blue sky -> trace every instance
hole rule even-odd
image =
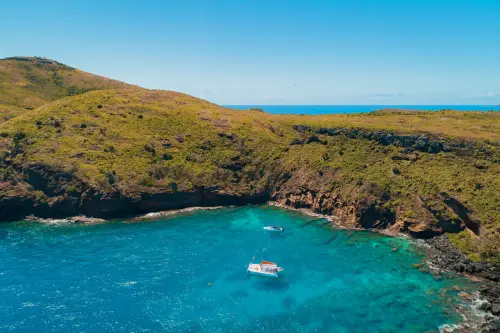
[[[0,10],[0,58],[18,55],[41,56],[57,60],[83,70],[151,88],[181,91],[221,104],[500,104],[500,1],[477,0],[473,1],[382,0],[330,1],[228,0],[102,1],[37,1],[1,1]]]

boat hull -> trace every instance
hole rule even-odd
[[[277,278],[278,276],[277,272],[275,271],[273,271],[262,269],[262,266],[259,264],[250,264],[247,270],[248,274],[263,276],[268,277]]]
[[[283,229],[277,229],[270,227],[264,227],[262,228],[268,231],[277,232],[282,232],[285,230]]]

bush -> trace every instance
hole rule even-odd
[[[411,210],[407,210],[409,211],[406,211],[404,215],[408,218],[413,218],[415,217],[415,213]]]
[[[172,160],[173,158],[173,156],[171,154],[165,153],[162,155],[162,159],[165,160]]]
[[[110,185],[111,185],[115,184],[116,180],[115,173],[114,171],[107,171],[105,175],[107,180]]]
[[[109,146],[108,146],[104,148],[104,152],[115,153],[116,151],[115,147],[111,145]]]
[[[9,135],[9,133],[7,132],[1,132],[0,135],[2,138],[7,138]]]
[[[155,181],[154,180],[152,177],[143,177],[139,182],[140,185],[144,186],[151,187],[153,186]]]
[[[46,197],[45,193],[42,191],[41,191],[38,190],[33,192],[34,196],[37,201],[43,201]]]
[[[13,137],[14,141],[19,141],[23,140],[26,136],[26,134],[25,133],[20,131],[21,132],[16,132]]]
[[[144,145],[144,150],[147,152],[153,154],[151,155],[156,155],[156,153],[155,148],[153,144],[148,144]]]
[[[38,126],[42,126],[43,124],[43,122],[39,120],[37,121],[36,122],[37,127]]]
[[[68,185],[66,188],[66,192],[72,193],[77,191],[76,190],[75,186],[71,185]]]

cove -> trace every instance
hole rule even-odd
[[[458,296],[458,289],[471,293],[476,289],[472,282],[460,277],[437,278],[413,267],[423,259],[411,242],[402,238],[393,238],[370,232],[342,230],[331,227],[328,221],[269,206],[250,206],[195,212],[144,222],[118,221],[95,225],[67,224],[45,224],[22,221],[0,225],[0,331],[28,332],[39,331],[64,332],[74,331],[97,332],[334,332],[417,332],[438,331],[442,325],[459,323],[460,319],[456,306],[467,307]],[[285,228],[285,233],[268,233],[264,258],[278,263],[284,270],[280,278],[272,279],[247,275],[246,267],[264,236],[264,225],[279,225]]]

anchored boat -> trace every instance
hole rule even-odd
[[[284,228],[277,226],[266,226],[262,228],[269,231],[273,231],[284,232]]]
[[[248,266],[247,271],[248,274],[258,275],[267,277],[271,277],[278,278],[278,273],[283,271],[283,268],[278,266],[276,263],[264,260],[263,258],[263,254],[266,249],[265,245],[265,241],[267,238],[267,233],[265,233],[263,238],[260,243],[255,253]],[[260,263],[253,263],[258,252],[262,245],[262,258]]]
[[[247,270],[249,274],[259,275],[269,277],[278,277],[278,272],[284,271],[283,270],[283,268],[279,267],[276,263],[262,260],[260,264],[254,264],[250,263]]]

